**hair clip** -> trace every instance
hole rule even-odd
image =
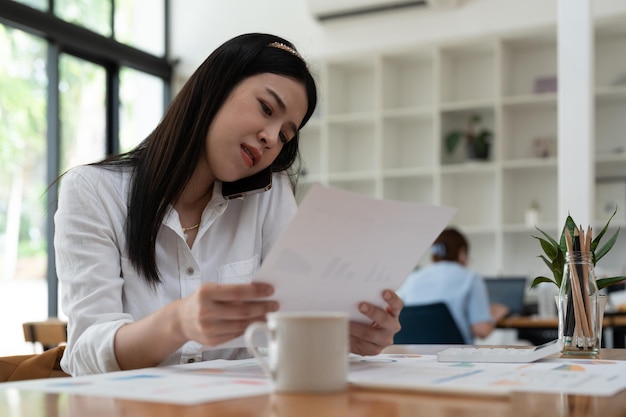
[[[447,252],[445,244],[441,242],[440,242],[433,244],[431,248],[431,254],[440,258],[441,258],[445,257]]]
[[[275,41],[277,42],[271,42],[266,46],[281,49],[288,52],[297,57],[303,61],[305,61],[304,60],[300,54],[292,47],[283,43],[279,42]]]

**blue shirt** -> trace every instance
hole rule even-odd
[[[456,262],[448,261],[439,261],[411,273],[397,292],[402,299],[405,305],[415,305],[428,304],[436,302],[445,302],[465,339],[467,344],[471,344],[475,341],[471,329],[472,325],[482,322],[493,322],[487,290],[483,280],[479,275]]]

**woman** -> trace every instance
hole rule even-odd
[[[499,304],[490,304],[486,287],[484,282],[480,276],[467,268],[469,251],[469,243],[463,234],[454,228],[446,228],[437,238],[431,248],[432,264],[412,272],[397,292],[406,305],[419,305],[442,301],[446,303],[467,344],[474,344],[474,337],[486,338],[495,328],[495,323],[506,316],[508,312],[507,307]]]
[[[214,51],[189,79],[166,112],[156,129],[134,150],[88,166],[76,167],[64,176],[59,197],[55,237],[57,272],[63,291],[63,308],[69,319],[67,345],[61,367],[72,376],[220,358],[249,357],[242,348],[210,349],[240,336],[251,322],[264,319],[265,313],[279,309],[277,302],[264,298],[274,293],[271,285],[250,282],[259,265],[295,213],[296,206],[288,172],[298,157],[298,133],[313,113],[317,100],[315,83],[302,57],[287,40],[267,34],[246,34],[231,39]],[[402,303],[393,291],[383,291],[386,310],[364,302],[358,307],[373,324],[350,323],[352,352],[375,355],[392,342],[394,333],[399,329],[398,316]],[[233,199],[227,198],[240,195],[239,180],[271,178],[270,190]]]

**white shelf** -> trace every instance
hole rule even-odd
[[[435,156],[435,142],[431,140],[423,140],[423,138],[430,138],[434,137],[435,128],[433,117],[417,117],[404,117],[384,118],[382,124],[382,136],[385,142],[381,148],[382,154],[382,169],[385,170],[419,168],[427,168],[431,169],[436,165]]]
[[[528,103],[524,105],[506,106],[502,109],[502,131],[506,141],[502,141],[503,153],[503,160],[527,160],[531,158],[555,158],[557,153],[557,101],[542,101],[532,104]]]
[[[407,53],[401,53],[382,56],[382,110],[393,110],[426,107],[432,106],[436,101],[435,91],[433,87],[435,77],[433,52],[428,50],[422,51],[411,51]]]
[[[556,34],[554,30],[539,30],[537,33],[505,39],[502,42],[503,58],[502,63],[503,93],[504,97],[536,95],[541,93],[546,94],[552,92],[549,87],[551,79],[556,79],[557,73],[557,51]]]
[[[475,102],[479,103],[495,99],[497,86],[494,80],[496,80],[496,54],[495,41],[479,41],[451,47],[441,47],[440,52],[440,69],[441,73],[440,84],[440,92],[441,102],[448,104],[459,103],[470,103]]]
[[[506,160],[502,161],[502,170],[521,170],[541,168],[548,167],[554,167],[556,170],[557,164],[557,160],[555,157],[551,157],[539,158],[534,157],[532,158],[523,158],[512,160]]]
[[[495,100],[491,99],[476,99],[472,100],[468,100],[452,102],[445,102],[440,105],[441,111],[454,112],[464,112],[482,110],[487,110],[493,108],[495,104]]]
[[[334,178],[328,181],[330,186],[370,196],[376,196],[376,185],[374,180],[360,179],[336,179]]]
[[[534,237],[540,232],[525,224],[525,211],[535,199],[542,205],[538,227],[554,236],[561,231],[557,224],[558,166],[557,132],[558,100],[556,27],[545,27],[523,33],[503,33],[453,44],[417,45],[399,50],[386,49],[343,59],[331,59],[321,62],[320,106],[311,124],[302,131],[301,148],[306,170],[298,196],[312,183],[318,182],[380,198],[457,207],[458,211],[452,222],[467,234],[471,243],[471,266],[484,275],[509,274],[535,275],[548,273],[540,259],[541,248]],[[596,23],[595,46],[596,177],[601,182],[609,178],[626,178],[626,17]],[[489,159],[469,160],[463,143],[448,154],[442,138],[453,129],[464,129],[472,115],[481,115],[482,126],[493,132]],[[612,223],[626,227],[626,180],[622,212]],[[602,262],[608,267],[623,268],[625,261],[616,256]],[[605,224],[605,212],[597,214],[599,224]]]
[[[332,144],[332,150],[328,158],[328,169],[330,174],[345,173],[363,173],[374,172],[376,169],[376,138],[374,125],[370,120],[365,122],[335,123],[330,123],[328,127],[328,133],[329,143]]]
[[[328,74],[328,88],[333,94],[328,103],[328,114],[332,115],[343,114],[354,114],[372,112],[375,110],[376,98],[375,89],[372,88],[375,78],[374,64],[372,60],[353,61],[334,63],[329,63]]]
[[[432,174],[430,175],[395,177],[386,177],[383,181],[383,198],[388,199],[423,203],[428,204],[435,204],[434,182]]]
[[[477,162],[469,160],[447,165],[443,165],[439,168],[442,175],[450,174],[465,175],[470,175],[473,173],[484,173],[488,175],[496,175],[496,170],[495,166],[493,162]]]

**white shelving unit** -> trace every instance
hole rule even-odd
[[[538,242],[531,237],[539,232],[525,224],[525,211],[535,200],[541,207],[540,228],[554,237],[557,233],[557,167],[557,44],[555,27],[545,27],[522,33],[509,33],[461,42],[382,51],[319,62],[320,105],[315,116],[302,133],[302,154],[305,164],[305,175],[301,176],[300,195],[313,183],[320,183],[381,198],[458,207],[458,212],[452,222],[468,235],[471,243],[471,267],[484,275],[529,275],[548,274],[546,267],[538,257],[541,252]],[[596,160],[597,230],[606,223],[615,203],[620,208],[609,233],[626,223],[626,17],[596,23],[595,45],[596,103]],[[465,129],[470,115],[481,115],[482,125],[494,132],[488,160],[468,159],[464,146],[458,146],[449,155],[442,139],[451,129]],[[615,249],[602,261],[604,266],[623,274],[626,245],[622,236]]]

